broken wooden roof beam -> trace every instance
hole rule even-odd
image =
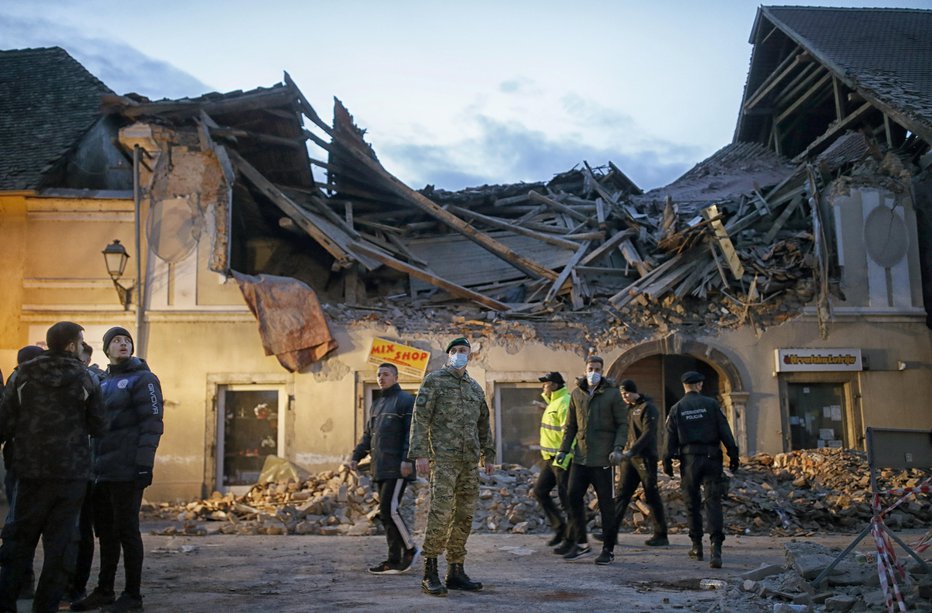
[[[574,251],[579,248],[579,243],[522,227],[514,224],[509,221],[485,215],[456,206],[452,205],[447,208],[452,212],[467,220],[478,220],[485,224],[494,228],[503,229],[548,243],[563,249]]]

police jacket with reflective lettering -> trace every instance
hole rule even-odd
[[[626,449],[631,455],[656,460],[658,456],[658,423],[659,413],[651,398],[642,394],[633,404],[628,405],[628,429]]]
[[[666,423],[666,443],[664,457],[668,459],[688,454],[703,455],[721,455],[720,445],[724,445],[730,458],[738,459],[738,449],[728,422],[717,401],[712,398],[690,391],[670,409]]]
[[[382,392],[381,397],[373,403],[361,439],[353,451],[352,459],[357,462],[367,455],[371,455],[371,468],[372,478],[377,481],[402,478],[400,467],[402,461],[408,462],[409,433],[415,396],[403,391],[397,383]],[[405,479],[412,480],[416,478],[412,465],[412,473]]]
[[[105,433],[94,441],[94,475],[97,481],[134,481],[138,466],[152,468],[157,447],[163,431],[163,402],[159,379],[149,369],[144,361],[136,357],[132,357],[124,362],[108,366],[107,375],[101,383],[108,424]]]

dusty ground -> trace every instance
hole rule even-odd
[[[726,543],[723,570],[711,570],[706,563],[688,560],[688,536],[674,534],[670,548],[643,547],[644,535],[621,535],[614,565],[603,567],[593,565],[593,556],[569,563],[548,552],[543,535],[472,535],[468,543],[467,573],[487,586],[481,593],[452,593],[446,598],[429,597],[420,592],[421,565],[404,575],[385,577],[366,574],[366,568],[384,559],[385,537],[249,536],[170,537],[144,534],[146,556],[143,583],[146,612],[296,612],[328,610],[379,611],[441,611],[452,610],[593,612],[598,611],[709,611],[725,594],[698,588],[701,578],[729,578],[765,563],[784,563],[783,539],[767,537],[732,537]],[[748,595],[736,599],[733,589],[724,610],[735,612],[773,611],[773,604]],[[849,534],[808,539],[842,548],[853,539]],[[29,611],[30,601],[20,601],[20,611]],[[122,570],[116,588],[121,588]]]

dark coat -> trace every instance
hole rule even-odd
[[[138,471],[137,467],[152,470],[155,455],[163,429],[163,399],[159,380],[149,369],[144,361],[135,356],[119,364],[111,364],[101,385],[107,417],[107,428],[104,434],[94,441],[94,475],[97,481],[133,481]]]
[[[626,449],[632,456],[638,456],[654,460],[658,460],[658,428],[659,412],[650,397],[641,394],[634,404],[628,405],[628,427]]]
[[[580,465],[599,467],[609,466],[609,456],[616,448],[620,450],[624,445],[627,432],[627,408],[621,398],[619,390],[610,379],[602,379],[591,396],[586,379],[581,379],[571,394],[566,429],[561,446],[561,452],[569,453],[575,438],[577,445],[574,454],[573,462]]]
[[[89,437],[101,434],[105,427],[105,419],[99,383],[79,360],[70,354],[55,352],[47,352],[19,366],[5,387],[0,408],[0,440],[12,442],[13,447],[10,460],[18,478],[29,479],[89,479],[91,472],[91,457]]]
[[[400,466],[402,461],[408,461],[409,433],[414,403],[414,396],[402,390],[397,383],[384,391],[378,400],[373,403],[363,434],[352,455],[352,459],[357,462],[367,455],[371,455],[371,464],[372,478],[377,481],[401,478]],[[412,481],[415,477],[413,466],[412,474],[405,478]]]
[[[717,401],[712,398],[690,391],[670,409],[666,424],[666,442],[664,458],[669,459],[690,454],[722,458],[721,445],[724,445],[731,459],[737,460],[739,455],[738,448],[727,420]]]

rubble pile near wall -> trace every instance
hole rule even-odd
[[[827,449],[816,451],[796,451],[772,457],[763,453],[746,459],[733,479],[724,505],[726,531],[731,534],[768,534],[782,536],[805,536],[821,532],[856,531],[867,525],[870,519],[866,462],[862,453],[845,450]],[[182,504],[164,504],[149,511],[157,518],[177,521],[162,533],[205,534],[209,531],[233,534],[375,534],[382,526],[373,520],[377,513],[377,497],[367,476],[344,469],[337,471],[325,471],[300,482],[258,484],[242,496],[214,493],[211,497]],[[483,532],[539,533],[550,530],[530,493],[539,471],[509,464],[491,476],[481,475],[479,500],[474,517],[474,529]],[[679,480],[660,475],[660,485],[671,533],[685,532],[686,516]],[[932,524],[932,504],[912,499],[885,518],[891,528],[915,528]],[[423,480],[409,487],[408,502],[403,507],[410,525],[421,531],[425,525],[429,491]],[[621,529],[648,533],[652,528],[647,507],[640,489]],[[881,471],[882,488],[917,486],[928,473],[913,469],[900,471]],[[590,511],[589,529],[598,529],[595,498],[590,491],[586,502]]]

